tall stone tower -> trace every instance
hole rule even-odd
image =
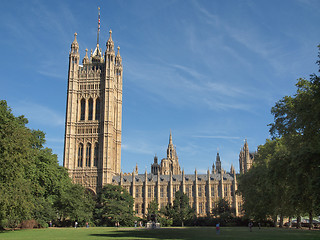
[[[167,175],[174,174],[172,175],[181,174],[181,170],[175,146],[173,144],[171,131],[170,130],[169,142],[167,150],[167,158],[162,159],[161,161],[160,170],[160,174],[163,175]]]
[[[119,48],[115,56],[114,44],[111,29],[109,38],[106,43],[106,49],[103,56],[102,51],[99,47],[100,17],[99,13],[98,23],[97,44],[95,49],[88,58],[88,49],[82,61],[83,65],[80,65],[80,61],[79,46],[77,42],[77,34],[75,33],[74,41],[72,42],[69,57],[68,83],[66,115],[64,155],[64,165],[68,170],[73,182],[78,183],[96,192],[104,185],[112,182],[112,176],[120,174],[121,162],[121,135],[122,113],[122,59],[119,52]]]
[[[240,152],[239,157],[240,173],[246,173],[251,167],[254,160],[254,152],[252,153],[249,152],[249,149],[248,144],[246,139],[243,147]]]

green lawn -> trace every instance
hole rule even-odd
[[[94,228],[56,228],[10,231],[0,232],[0,240],[13,239],[33,240],[52,239],[80,240],[93,239],[154,239],[152,240],[161,239],[185,239],[189,240],[194,239],[232,239],[239,240],[243,239],[262,240],[274,240],[279,239],[298,240],[320,239],[320,231],[314,230],[315,231],[288,229],[266,228],[258,229],[253,227],[253,232],[249,232],[248,228],[242,227],[229,227],[221,228],[220,235],[217,235],[214,227],[201,227],[179,228],[163,228],[154,230],[134,228],[111,228],[98,227]]]

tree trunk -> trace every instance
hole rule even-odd
[[[297,219],[297,224],[296,228],[301,228],[301,216],[298,216]]]
[[[313,229],[313,215],[311,210],[309,213],[309,230],[312,229]]]
[[[288,226],[290,229],[292,225],[292,217],[289,217]]]
[[[274,226],[277,227],[277,216],[276,214],[273,218]]]
[[[182,220],[182,227],[184,227],[184,222]]]
[[[281,213],[280,218],[279,227],[282,228],[283,226],[283,215]]]

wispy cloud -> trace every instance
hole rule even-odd
[[[65,122],[64,120],[64,116],[50,108],[46,106],[35,103],[24,101],[26,102],[19,102],[15,104],[13,104],[13,108],[16,113],[25,115],[28,119],[34,123],[41,125],[56,127],[60,127],[64,126]]]
[[[195,136],[192,137],[196,138],[204,138],[219,139],[241,139],[241,137],[235,136],[223,136],[207,135],[199,135]]]

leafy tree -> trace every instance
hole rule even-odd
[[[234,210],[230,205],[230,204],[226,199],[220,198],[217,202],[215,207],[212,211],[213,215],[218,216],[216,217],[228,216],[232,217],[233,214],[234,216]]]
[[[103,225],[114,226],[118,221],[122,225],[128,226],[132,226],[134,222],[135,218],[133,214],[133,198],[125,189],[120,186],[116,185],[106,184],[98,195],[97,200],[97,205],[95,211],[95,218],[98,225]]]
[[[320,193],[319,187],[320,177],[320,168],[319,164],[320,154],[320,77],[313,73],[308,80],[300,78],[296,84],[297,90],[293,96],[286,96],[276,103],[271,111],[274,116],[274,122],[271,126],[270,132],[275,137],[281,137],[285,139],[288,148],[291,154],[290,159],[289,166],[291,170],[291,179],[293,187],[292,191],[293,195],[292,197],[295,201],[295,207],[301,211],[309,214],[310,224],[311,228],[313,215],[319,213]],[[319,47],[318,63],[320,72],[320,44]]]
[[[12,114],[11,110],[7,105],[6,101],[2,100],[0,102],[0,227],[8,226],[11,227],[16,227],[23,220],[31,218],[34,207],[32,200],[33,198],[30,188],[31,184],[25,177],[25,170],[30,164],[30,141],[31,133],[25,126],[27,120],[22,116],[16,117]]]
[[[185,222],[189,220],[191,220],[195,213],[194,209],[190,207],[189,203],[189,199],[188,196],[181,191],[177,191],[175,194],[175,198],[172,206],[168,204],[164,212],[164,214],[168,217],[172,219],[175,225],[179,224],[183,227]]]
[[[149,203],[148,208],[147,220],[150,220],[156,222],[158,221],[159,213],[159,209],[158,211],[159,206],[155,198],[154,200]]]
[[[39,130],[32,130],[24,126],[29,122],[23,116],[15,117],[12,113],[6,102],[2,100],[0,103],[0,227],[17,227],[24,220],[29,220],[34,219],[42,226],[46,226],[48,221],[56,219],[58,215],[70,220],[75,219],[90,221],[94,204],[85,192],[84,188],[76,185],[72,184],[66,169],[58,165],[57,156],[53,154],[51,149],[43,147],[45,140],[45,134]]]

